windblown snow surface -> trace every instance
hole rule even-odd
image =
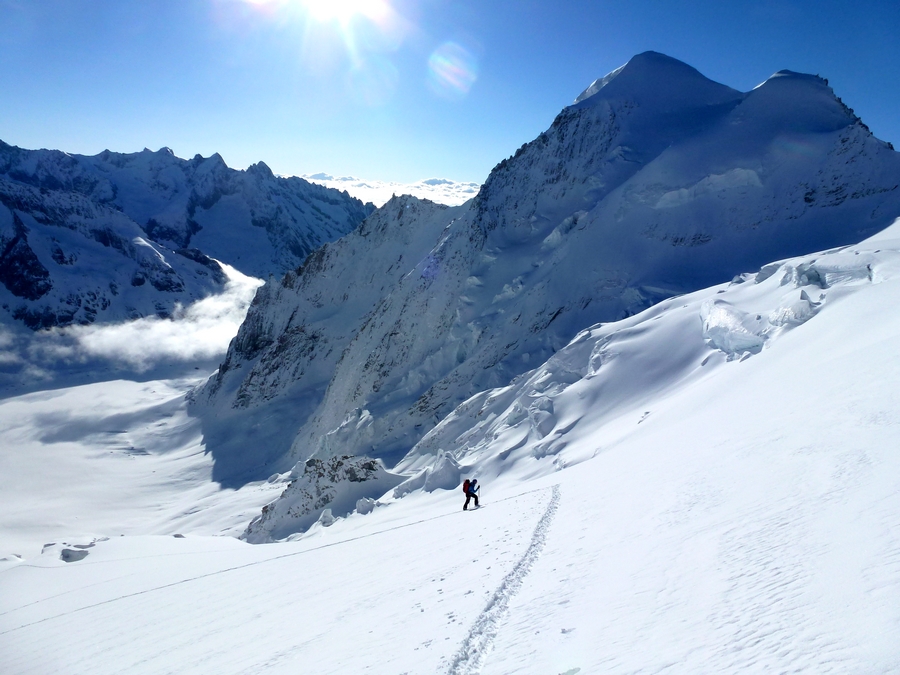
[[[232,537],[250,513],[284,489],[285,475],[234,490],[218,489],[183,398],[192,381],[131,382],[34,393],[0,401],[0,443],[14,451],[0,454],[0,670],[4,673],[391,673],[891,673],[900,670],[900,405],[897,337],[900,332],[900,227],[899,223],[860,244],[777,262],[725,284],[665,301],[635,316],[586,329],[547,362],[508,385],[468,399],[424,437],[398,467],[423,487],[422,473],[448,465],[482,482],[482,509],[464,513],[459,489],[393,489],[358,512],[277,543],[254,546]]]

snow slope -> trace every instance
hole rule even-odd
[[[198,375],[166,381],[116,380],[37,392],[0,400],[2,451],[0,455],[0,490],[3,515],[0,527],[1,555],[12,553],[32,555],[40,551],[41,545],[61,536],[90,541],[92,537],[198,531],[208,534],[239,534],[260,508],[283,490],[283,485],[263,483],[246,488],[241,495],[220,488],[211,480],[212,460],[204,451],[198,424],[185,413],[184,391],[198,382]]]
[[[464,473],[474,471],[491,478],[512,471],[521,462],[525,477],[535,476],[535,459],[547,459],[543,471],[550,472],[581,462],[587,457],[567,448],[583,434],[594,439],[600,429],[628,427],[634,419],[650,428],[656,401],[668,399],[670,392],[691,391],[695,385],[745,367],[748,360],[773,360],[782,340],[795,340],[798,332],[811,342],[822,328],[820,318],[834,304],[855,304],[863,290],[873,298],[886,291],[874,291],[880,284],[896,282],[900,263],[897,254],[900,220],[884,233],[857,245],[765,265],[758,273],[739,276],[730,283],[667,300],[631,318],[587,328],[540,367],[522,375],[505,387],[481,392],[462,404],[423,438],[395,468],[407,472],[435,464],[446,453],[462,466]],[[775,407],[786,405],[779,395],[774,401]],[[758,400],[753,407],[762,408],[766,403]]]
[[[860,244],[783,260],[736,280],[664,302],[622,321],[590,327],[547,362],[507,386],[467,401],[421,441],[405,464],[425,468],[440,448],[483,483],[484,508],[463,514],[459,489],[385,494],[373,510],[315,526],[294,541],[256,547],[227,537],[200,537],[231,521],[224,513],[212,514],[193,536],[115,536],[98,521],[68,536],[58,527],[43,553],[0,562],[0,668],[11,673],[254,673],[605,673],[711,672],[891,673],[900,668],[900,535],[894,526],[900,507],[900,471],[896,341],[900,326],[900,223]],[[11,499],[25,509],[47,500],[44,490]],[[204,485],[205,476],[186,479],[184,489]],[[19,415],[16,409],[0,407],[4,421]],[[54,529],[34,527],[33,541]],[[91,459],[95,470],[112,459]]]
[[[501,386],[547,359],[587,325],[630,316],[666,298],[732,279],[772,260],[858,241],[890,224],[900,213],[900,155],[873,135],[820,78],[783,71],[747,94],[711,81],[686,64],[653,52],[639,55],[563,110],[548,130],[494,169],[474,201],[445,211],[410,197],[392,199],[376,213],[378,236],[353,233],[306,266],[260,293],[219,371],[199,395],[193,412],[202,418],[220,475],[259,479],[315,456],[359,453],[395,463],[459,404],[479,391]],[[245,439],[233,433],[262,418],[270,420],[266,436]]]
[[[313,249],[352,230],[375,208],[341,193],[295,178],[277,178],[262,162],[240,172],[228,168],[220,156],[178,159],[167,149],[129,154],[108,152],[90,157],[45,150],[26,150],[0,143],[0,303],[9,315],[34,329],[57,325],[80,324],[171,314],[176,303],[185,304],[220,290],[226,279],[215,260],[231,265],[246,274],[264,278],[296,268]]]

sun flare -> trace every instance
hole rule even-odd
[[[358,16],[362,16],[372,19],[376,19],[384,15],[388,8],[386,0],[244,0],[250,4],[260,6],[277,6],[288,7],[293,6],[302,8],[308,16],[317,21],[324,22],[335,21],[345,25]]]
[[[371,107],[382,105],[390,99],[397,87],[399,74],[392,57],[398,51],[414,26],[394,9],[392,0],[228,0],[244,2],[253,7],[256,15],[285,27],[293,27],[297,32],[303,67],[313,72],[334,73],[336,68],[346,68],[345,80],[354,100]]]
[[[358,15],[365,13],[367,3],[366,0],[301,0],[302,4],[306,9],[311,17],[320,21],[336,20],[341,23],[346,23]]]

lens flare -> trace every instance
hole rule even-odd
[[[428,63],[429,70],[428,81],[429,86],[434,93],[440,96],[451,99],[461,99],[467,95],[477,78],[478,66],[476,58],[464,47],[454,42],[446,42],[436,49],[429,58]]]

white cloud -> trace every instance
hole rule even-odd
[[[215,359],[224,355],[230,341],[236,334],[257,289],[263,282],[222,264],[229,279],[222,293],[208,297],[184,307],[178,306],[170,319],[150,317],[117,324],[94,324],[86,326],[72,326],[34,333],[18,327],[0,328],[0,369],[14,377],[47,380],[64,376],[69,366],[110,366],[142,373],[158,366],[189,363]]]
[[[408,194],[417,197],[452,206],[459,205],[474,197],[480,188],[480,184],[472,182],[460,182],[439,178],[426,179],[413,183],[403,183],[361,179],[354,177],[336,177],[326,173],[318,173],[300,176],[306,180],[339,190],[345,190],[352,196],[366,202],[371,202],[378,206],[382,206],[394,195]]]
[[[177,307],[171,319],[150,317],[119,324],[68,327],[59,332],[75,341],[76,352],[91,358],[106,358],[122,362],[143,371],[162,361],[188,361],[211,358],[224,353],[242,322],[256,290],[263,282],[223,265],[229,277],[223,293],[205,298],[186,307]]]

